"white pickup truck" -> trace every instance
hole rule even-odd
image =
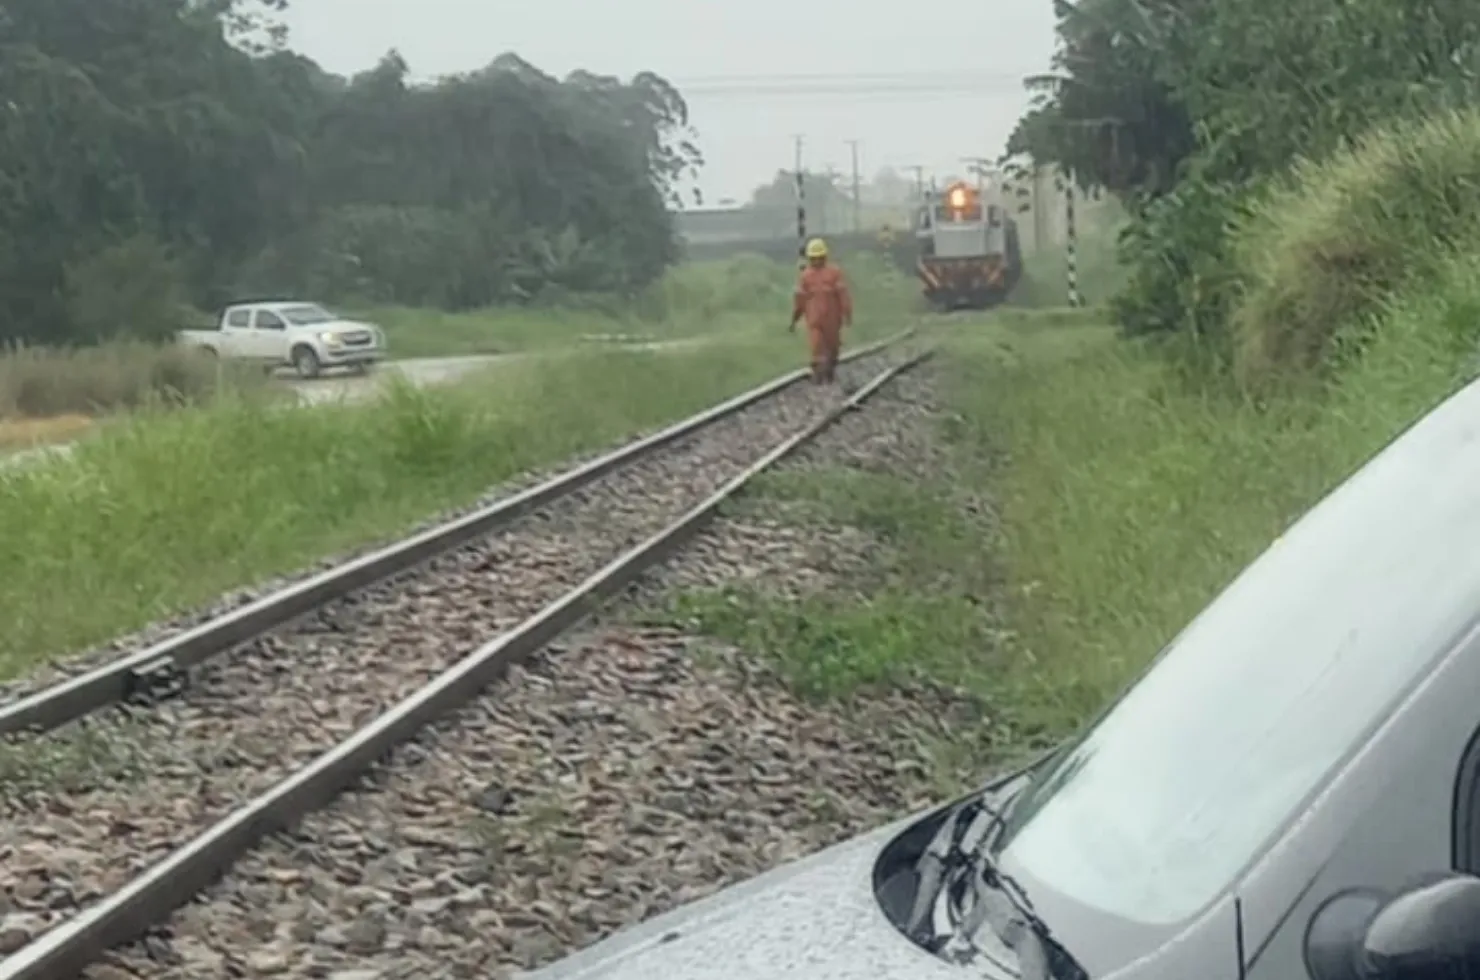
[[[182,330],[178,335],[180,344],[203,348],[221,359],[258,361],[270,367],[289,364],[304,378],[314,378],[327,368],[344,366],[361,373],[386,356],[385,334],[375,325],[343,319],[316,304],[291,301],[240,303],[225,307],[214,330]]]

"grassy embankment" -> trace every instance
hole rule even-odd
[[[776,264],[752,255],[730,260],[675,268],[664,280],[636,300],[587,299],[571,306],[450,313],[399,308],[353,310],[385,328],[393,355],[398,358],[557,350],[589,346],[587,338],[620,337],[658,340],[760,337],[775,331],[788,312],[790,278]],[[0,453],[70,440],[92,429],[98,420],[150,404],[203,404],[222,394],[265,393],[272,385],[261,373],[238,365],[220,366],[207,357],[187,350],[136,343],[121,343],[70,351],[40,349],[0,352]],[[881,270],[865,264],[859,271],[865,298],[883,294],[894,307],[898,284],[873,288]]]
[[[733,333],[705,346],[674,352],[588,351],[528,362],[490,385],[475,376],[445,388],[417,390],[397,385],[380,401],[284,412],[263,400],[226,393],[203,405],[173,409],[144,407],[102,427],[64,460],[0,471],[0,619],[0,679],[17,675],[47,658],[96,643],[182,609],[198,606],[224,591],[307,565],[337,551],[388,538],[442,509],[467,504],[497,481],[681,417],[803,363],[803,341],[784,331],[791,270],[776,266]],[[882,338],[906,326],[911,295],[903,281],[880,277],[860,283],[863,304],[853,342]]]
[[[799,687],[819,697],[840,697],[919,674],[979,692],[991,723],[962,734],[953,777],[959,782],[1072,730],[1117,691],[1213,596],[1294,519],[1416,418],[1472,375],[1480,332],[1480,220],[1463,191],[1480,177],[1480,116],[1470,115],[1375,136],[1352,154],[1304,168],[1241,230],[1240,271],[1245,293],[1234,320],[1235,377],[1198,375],[1163,351],[1122,340],[1107,326],[1022,316],[954,326],[939,390],[949,410],[940,433],[955,479],[841,471],[772,482],[773,497],[810,500],[817,515],[872,531],[899,551],[886,580],[859,584],[861,595],[827,595],[799,606],[750,594],[686,596],[681,611],[718,635],[775,653]],[[987,531],[962,519],[962,487],[989,493],[999,525]]]

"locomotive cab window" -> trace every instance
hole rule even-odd
[[[937,207],[935,214],[937,222],[944,223],[954,223],[977,222],[982,220],[982,207],[978,201],[970,201],[958,209],[948,204]]]

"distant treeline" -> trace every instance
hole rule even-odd
[[[686,243],[682,248],[683,257],[690,261],[709,261],[723,259],[742,254],[759,254],[778,262],[798,261],[800,244],[795,235],[784,238],[774,237]],[[892,245],[887,248],[877,231],[866,231],[824,235],[833,253],[841,261],[860,253],[884,255],[902,268],[912,269],[918,249],[912,234],[896,232]]]
[[[334,76],[281,44],[281,0],[3,0],[0,17],[0,341],[86,341],[121,333],[154,334],[174,327],[182,303],[209,307],[242,294],[284,293],[459,308],[585,292],[630,294],[655,281],[678,254],[668,209],[676,204],[676,188],[700,163],[682,96],[662,78],[646,73],[626,81],[578,72],[559,81],[508,54],[483,70],[427,86],[409,83],[407,64],[393,51],[373,70],[350,80]]]

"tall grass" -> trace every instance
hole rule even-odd
[[[1000,506],[1007,601],[1015,651],[999,681],[1022,712],[1061,734],[1095,710],[1285,528],[1392,438],[1470,376],[1480,325],[1480,273],[1471,262],[1455,261],[1426,290],[1386,304],[1373,343],[1321,388],[1272,397],[1260,404],[1192,389],[1178,369],[1149,350],[1118,340],[1107,326],[1050,333],[1013,329],[1007,339],[957,338],[949,395],[981,457],[996,448],[1003,463],[984,474]]]
[[[1455,256],[1480,253],[1480,209],[1475,208],[1475,187],[1480,181],[1480,110],[1466,110],[1399,122],[1370,133],[1332,158],[1301,163],[1237,231],[1236,271],[1243,288],[1232,319],[1238,375],[1246,386],[1258,389],[1330,363],[1343,347],[1359,347],[1392,296],[1419,291],[1441,274]]]
[[[73,414],[98,415],[155,404],[181,405],[204,403],[224,390],[261,390],[267,382],[263,372],[229,364],[221,365],[204,353],[180,347],[121,341],[94,347],[64,349],[13,347],[0,352],[0,419],[43,418]]]

